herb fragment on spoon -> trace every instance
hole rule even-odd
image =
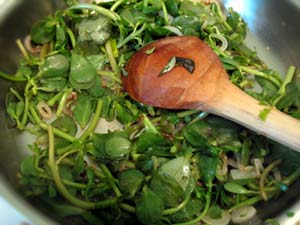
[[[195,68],[195,64],[193,60],[181,57],[179,57],[173,56],[169,61],[168,63],[163,69],[160,73],[159,76],[161,76],[168,72],[169,72],[175,68],[177,66],[181,66],[187,70],[190,74],[192,74]]]
[[[156,49],[155,45],[154,47],[146,50],[145,53],[148,55],[152,54],[152,52],[153,54]]]

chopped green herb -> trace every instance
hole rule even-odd
[[[159,76],[161,76],[172,70],[176,65],[176,56],[172,56],[174,57],[171,57],[167,64],[159,74]]]
[[[152,48],[145,51],[146,54],[149,55],[153,53],[155,51],[156,47],[155,46],[153,47]]]
[[[271,108],[266,108],[262,110],[261,111],[259,115],[260,119],[263,121],[265,121],[267,119],[269,112],[270,114]]]

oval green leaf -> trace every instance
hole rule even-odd
[[[137,200],[136,205],[136,214],[139,221],[143,224],[148,225],[152,225],[158,223],[162,218],[163,213],[163,209],[164,209],[162,200],[150,189],[146,187],[143,190],[141,197]]]
[[[71,68],[69,77],[69,81],[72,87],[76,89],[87,89],[93,86],[94,85],[97,74],[97,72],[93,65],[87,60],[82,56],[77,54],[72,54],[71,59]]]

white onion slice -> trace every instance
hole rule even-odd
[[[228,211],[222,211],[222,217],[218,219],[215,219],[208,216],[205,216],[202,220],[206,223],[210,225],[225,225],[229,224],[231,217]]]
[[[228,42],[226,38],[222,35],[220,34],[219,34],[214,33],[210,34],[210,37],[218,39],[222,43],[220,47],[221,50],[224,51],[226,50],[228,46]]]
[[[256,172],[253,168],[253,170],[242,171],[238,169],[231,169],[230,171],[231,177],[232,175],[233,180],[243,179],[247,179],[256,178],[257,174],[256,176]]]
[[[242,207],[235,209],[234,208],[231,212],[231,220],[233,223],[240,224],[245,222],[252,218],[256,213],[257,212],[255,208],[252,206],[242,206]]]
[[[177,27],[171,26],[166,26],[162,27],[170,31],[178,36],[183,36],[183,34]]]

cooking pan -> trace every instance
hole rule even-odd
[[[247,46],[255,49],[260,57],[265,61],[268,66],[284,74],[290,64],[300,67],[300,45],[299,41],[300,31],[300,3],[296,0],[223,0],[224,8],[232,7],[241,14],[247,23],[249,28],[249,33],[246,39]],[[1,142],[0,155],[0,195],[13,205],[16,209],[28,217],[33,224],[56,224],[55,218],[50,218],[47,213],[35,207],[23,197],[18,188],[17,182],[17,175],[20,161],[28,152],[26,146],[31,140],[30,135],[21,133],[11,127],[5,111],[5,96],[9,89],[9,82],[0,80],[0,138]],[[38,0],[10,0],[0,1],[0,70],[9,73],[14,73],[17,67],[17,62],[20,55],[15,43],[15,39],[24,37],[29,33],[31,25],[40,18],[53,12],[58,8],[63,6],[63,1],[55,0],[42,1]],[[270,218],[274,218],[281,224],[295,224],[300,221],[300,182],[296,182],[280,198],[265,203],[261,203],[258,207],[258,215],[249,223],[254,224],[262,224],[265,219]],[[293,212],[293,217],[289,216],[289,212]]]

